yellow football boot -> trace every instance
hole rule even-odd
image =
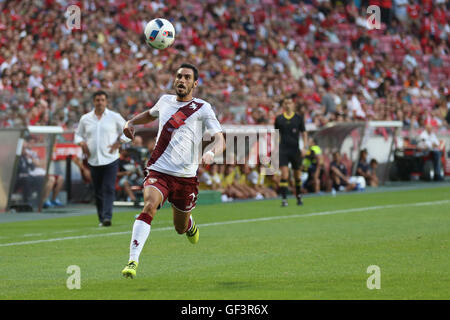
[[[193,244],[194,244],[198,243],[199,239],[199,230],[195,222],[194,223],[194,224],[189,231],[186,232],[186,235],[189,241]]]
[[[122,271],[123,276],[127,278],[129,278],[127,277],[133,278],[136,276],[136,272],[138,264],[138,262],[134,261],[129,261],[129,262],[126,266]]]

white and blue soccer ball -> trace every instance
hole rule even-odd
[[[175,39],[175,30],[171,22],[165,19],[161,18],[157,18],[148,22],[144,30],[145,38],[146,43],[150,46],[157,49],[161,50],[166,48],[172,45]]]

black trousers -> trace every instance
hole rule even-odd
[[[434,151],[431,151],[433,159],[434,168],[435,172],[435,179],[438,180],[442,180],[445,178],[440,175],[441,171],[441,158],[442,154],[441,151],[436,150],[432,150]]]
[[[107,165],[101,166],[93,166],[89,165],[90,170],[93,184],[94,188],[97,212],[98,217],[100,222],[103,222],[105,220],[112,220],[113,203],[115,199],[115,185],[118,169],[119,160],[118,159],[113,162]]]

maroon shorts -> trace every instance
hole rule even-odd
[[[198,181],[197,177],[183,178],[185,177],[178,177],[152,170],[150,170],[144,180],[143,185],[144,188],[153,187],[162,193],[162,201],[158,208],[162,207],[165,201],[167,200],[177,209],[181,211],[188,212],[195,209],[198,192]]]

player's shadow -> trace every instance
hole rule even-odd
[[[137,289],[136,290],[136,291],[145,292],[149,291],[149,289],[147,288],[139,288]]]
[[[220,281],[222,282],[217,282],[217,285],[220,287],[228,289],[243,289],[250,288],[251,286],[248,282],[240,281]]]

